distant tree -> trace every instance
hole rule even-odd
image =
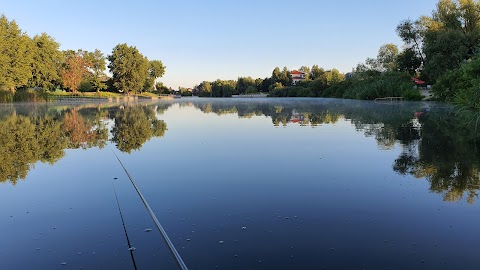
[[[250,86],[246,89],[245,93],[248,94],[253,94],[258,93],[258,89],[257,88],[253,86]]]
[[[114,85],[119,92],[128,94],[132,92],[134,93],[141,92],[144,88],[145,82],[149,75],[149,61],[140,53],[136,47],[132,47],[125,44],[118,44],[113,50],[111,55],[107,56],[110,63],[108,66],[113,76]]]
[[[283,84],[281,85],[287,86],[291,85],[293,80],[290,72],[287,67],[284,67],[281,73],[280,74],[279,82]]]
[[[250,77],[239,77],[236,84],[235,90],[237,94],[244,94],[249,87],[256,87],[256,82]]]
[[[281,78],[280,79],[281,75],[281,72],[279,68],[277,67],[272,71],[272,75],[271,78],[274,84],[276,82],[280,82]]]
[[[310,68],[306,66],[303,66],[298,70],[304,73],[305,75],[305,80],[310,80],[310,72],[311,72]]]
[[[392,44],[386,44],[381,46],[378,52],[377,59],[377,60],[383,71],[395,71],[396,69],[397,57],[399,53],[398,47],[396,45]]]
[[[310,78],[313,80],[320,78],[325,72],[323,68],[319,68],[319,66],[317,65],[313,65],[311,69]]]
[[[204,97],[208,97],[212,96],[212,86],[210,82],[206,81],[205,81],[196,86],[194,90],[194,91],[196,95]]]

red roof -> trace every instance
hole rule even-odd
[[[412,78],[412,80],[415,84],[420,85],[426,84],[426,82],[416,78]]]
[[[290,73],[293,75],[304,75],[304,73],[296,70],[294,70]]]

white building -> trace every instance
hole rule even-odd
[[[291,70],[292,81],[293,85],[295,85],[299,82],[303,81],[307,78],[306,77],[305,73],[300,71],[294,70],[292,72]]]

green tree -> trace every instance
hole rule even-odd
[[[32,65],[32,76],[29,82],[29,87],[34,87],[38,86],[44,88],[51,89],[55,83],[61,79],[59,74],[62,61],[62,54],[59,50],[59,44],[51,37],[44,33],[37,35],[33,38],[34,50]]]
[[[249,87],[255,87],[256,89],[256,81],[254,80],[250,77],[239,77],[236,84],[235,91],[238,94],[244,94]]]
[[[96,49],[94,52],[83,51],[82,56],[85,62],[88,67],[87,81],[92,85],[91,89],[98,92],[99,91],[107,89],[105,70],[106,70],[106,58],[100,50]]]
[[[411,75],[415,75],[417,71],[421,67],[422,61],[420,57],[418,55],[413,48],[408,48],[401,52],[398,56],[396,61],[397,69],[400,71],[405,72]]]
[[[5,15],[1,15],[0,20],[0,87],[10,91],[15,92],[15,89],[27,85],[32,76],[33,48],[33,42],[26,34],[22,32],[15,21],[9,21]]]
[[[141,92],[144,88],[145,82],[149,75],[149,61],[140,53],[136,47],[132,47],[125,44],[119,44],[113,49],[112,54],[107,57],[110,63],[108,66],[113,76],[113,83],[117,90],[122,93],[136,93]]]
[[[325,72],[326,71],[322,68],[318,68],[320,67],[317,65],[313,65],[311,69],[310,78],[313,80],[315,80],[321,77]]]
[[[153,61],[149,61],[149,75],[145,83],[145,90],[148,91],[152,91],[156,80],[164,75],[165,71],[165,68],[162,62],[158,60],[151,60]]]
[[[298,70],[304,73],[305,74],[305,78],[306,80],[310,80],[310,75],[311,71],[309,67],[305,66],[303,66]]]
[[[198,96],[207,97],[213,96],[212,95],[212,86],[210,82],[206,81],[205,81],[196,86],[194,90]]]
[[[395,71],[397,68],[396,62],[399,52],[398,48],[396,45],[392,44],[386,44],[381,46],[378,52],[377,59],[378,62],[382,69],[382,70],[387,71]]]

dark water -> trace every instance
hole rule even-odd
[[[457,111],[447,106],[430,103],[381,104],[361,101],[292,99],[233,100],[183,99],[178,102],[136,104],[46,105],[0,105],[0,122],[0,269],[134,269],[113,189],[115,184],[130,243],[136,248],[133,255],[137,269],[178,269],[165,244],[112,151],[118,155],[152,207],[189,269],[479,269],[480,221],[479,201],[480,177],[480,135],[477,114]]]

